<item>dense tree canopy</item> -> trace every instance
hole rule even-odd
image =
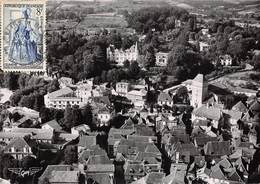
[[[128,14],[126,15],[126,19],[130,27],[134,28],[137,32],[140,32],[147,33],[149,30],[154,29],[157,31],[161,31],[170,29],[175,28],[175,21],[176,19],[180,19],[184,21],[187,21],[188,17],[189,17],[188,12],[183,9],[175,7],[148,7],[150,8],[145,8],[132,12],[134,13]]]

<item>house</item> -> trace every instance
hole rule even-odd
[[[165,175],[164,173],[152,172],[150,173],[149,173],[145,176],[141,178],[136,181],[132,182],[131,184],[164,184],[163,180]]]
[[[245,104],[241,101],[240,101],[232,107],[232,110],[240,112],[244,114],[248,112],[248,109]]]
[[[31,139],[34,140],[38,141],[36,142],[52,143],[53,141],[54,134],[53,130],[49,129],[30,128],[14,128],[7,131],[6,132],[6,133],[10,133],[15,134],[20,133],[29,134]]]
[[[58,90],[51,93],[47,93],[44,97],[44,102],[46,107],[48,108],[65,109],[68,105],[72,106],[75,105],[82,106],[87,103],[85,102],[84,102],[82,98],[76,96],[75,92],[70,88],[68,87]]]
[[[34,156],[32,152],[31,148],[26,141],[22,138],[15,138],[5,147],[3,152],[6,154],[10,154],[12,156],[16,159],[20,160],[27,156]]]
[[[144,169],[144,165],[141,163],[134,163],[136,162],[127,161],[124,166],[124,174],[126,183],[130,183],[139,179],[145,176],[146,174]]]
[[[192,119],[193,123],[196,119],[205,120],[203,121],[208,120],[211,122],[212,127],[216,128],[217,130],[219,122],[223,119],[223,114],[221,110],[221,109],[218,108],[213,106],[211,107],[206,106],[208,105],[204,105],[198,108],[193,110],[192,113]]]
[[[218,142],[216,141],[210,141],[212,142],[207,142],[207,143],[204,147],[204,152],[206,156],[219,157],[226,155],[230,155],[231,154],[230,143],[227,141]]]
[[[47,122],[42,125],[41,126],[42,129],[52,130],[53,131],[58,132],[62,131],[62,128],[56,120],[54,120],[56,119],[52,120],[48,122]]]
[[[116,84],[116,92],[121,96],[126,96],[126,95],[130,90],[130,83],[124,82],[119,82],[117,83]]]
[[[23,137],[28,136],[31,134],[29,133],[16,133],[4,132],[0,132],[0,140],[1,142],[6,144],[10,143],[13,139],[20,138],[25,138]]]
[[[78,153],[81,153],[81,151],[97,144],[97,138],[98,137],[94,136],[83,135],[79,137],[78,149]]]
[[[241,137],[241,133],[239,129],[239,122],[242,118],[243,117],[243,113],[241,112],[236,111],[232,110],[223,110],[224,116],[224,118],[225,116],[228,122],[231,126],[231,131],[233,139],[234,138],[239,138]]]
[[[132,46],[128,49],[125,50],[121,49],[117,49],[112,45],[110,45],[107,49],[107,58],[111,61],[115,61],[119,66],[123,66],[125,61],[127,60],[131,62],[132,61],[137,61],[139,56],[138,47],[137,42],[136,44]]]
[[[59,79],[58,80],[60,87],[60,88],[64,88],[72,86],[73,82],[72,78],[66,77],[62,77]]]
[[[231,56],[226,54],[227,55],[223,55],[219,56],[220,62],[222,66],[231,66],[232,64],[232,57]]]
[[[48,177],[48,182],[51,184],[78,184],[80,183],[79,179],[80,181],[80,172],[78,171],[59,171],[54,170],[51,174],[49,178]]]
[[[256,96],[257,92],[257,90],[255,90],[239,87],[232,87],[231,90],[234,94],[244,94],[249,97],[252,96]]]
[[[91,131],[90,127],[89,126],[85,124],[82,124],[71,128],[71,134],[80,135],[81,133],[85,134]]]
[[[156,58],[156,66],[167,66],[168,58],[169,53],[163,52],[158,52],[158,54],[157,52],[155,56]]]
[[[111,118],[112,117],[112,113],[108,108],[104,106],[105,107],[102,107],[98,110],[97,115],[97,119],[100,121],[99,126],[106,126],[109,124],[107,124],[108,122]]]
[[[73,167],[70,165],[48,165],[44,172],[43,173],[39,178],[39,184],[43,184],[47,182],[52,175],[52,172],[55,171],[73,171]]]
[[[127,93],[126,97],[132,102],[135,107],[143,108],[145,104],[146,99],[147,91],[143,89],[139,90],[132,90]]]
[[[114,176],[115,168],[113,162],[109,160],[109,158],[105,155],[93,155],[95,156],[90,156],[87,162],[86,163],[85,171],[84,171],[86,174],[86,180],[92,179],[93,180],[97,183],[111,184],[114,183]]]
[[[171,107],[173,106],[173,100],[169,94],[164,92],[160,92],[160,93],[157,100],[158,105],[162,106],[165,105]]]
[[[210,45],[204,42],[199,42],[199,46],[200,52],[205,52],[209,50],[210,46]]]

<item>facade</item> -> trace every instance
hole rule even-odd
[[[130,84],[126,82],[118,82],[116,85],[116,92],[121,95],[124,96],[129,92],[130,88]]]
[[[107,58],[111,61],[115,61],[119,66],[123,66],[125,61],[127,60],[131,62],[132,61],[137,61],[139,55],[137,43],[131,47],[130,48],[125,50],[121,49],[115,49],[112,45],[107,48]]]
[[[33,154],[31,148],[26,142],[23,138],[15,138],[17,139],[13,139],[4,149],[4,153],[7,154],[9,154],[15,158],[16,159],[20,160],[27,156],[33,156]]]
[[[231,56],[226,54],[227,55],[223,55],[219,56],[220,62],[222,66],[231,66],[232,64],[232,57]]]
[[[199,42],[200,53],[201,52],[209,51],[208,50],[210,46],[208,45],[210,44],[208,44],[204,42]]]
[[[157,54],[156,52],[156,65],[159,66],[167,66],[168,57],[169,53],[162,52],[158,52]]]
[[[56,91],[49,93],[44,96],[44,102],[46,107],[48,108],[65,109],[68,105],[72,106],[74,105],[83,106],[86,102],[83,101],[83,98],[77,97],[74,91],[70,88],[66,87]]]
[[[204,74],[199,74],[193,79],[192,84],[192,92],[191,105],[196,108],[201,106],[203,103],[203,102],[207,96],[208,92],[208,84],[203,75]]]

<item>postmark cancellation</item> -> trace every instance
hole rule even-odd
[[[1,67],[4,72],[44,72],[46,67],[46,50],[45,35],[46,13],[46,0],[1,0],[1,20],[0,29],[1,33],[0,37],[1,43]]]

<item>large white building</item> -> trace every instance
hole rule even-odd
[[[76,95],[76,94],[71,88],[67,87],[56,91],[49,93],[44,96],[44,102],[46,107],[48,108],[65,109],[67,105],[72,105],[70,106],[76,105],[81,106],[88,102],[84,101],[87,100],[77,96]]]
[[[119,66],[123,66],[125,61],[127,60],[131,62],[132,61],[137,61],[139,55],[137,43],[131,47],[130,48],[125,50],[121,49],[114,49],[116,48],[112,45],[110,45],[107,49],[107,58],[111,61],[115,61]]]

